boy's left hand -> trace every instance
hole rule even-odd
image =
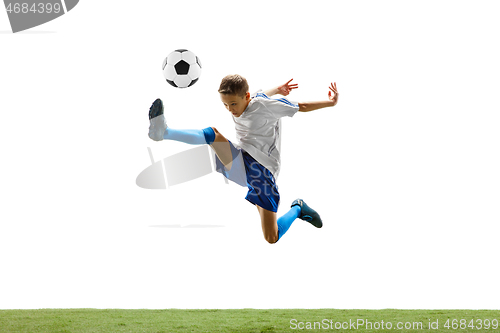
[[[293,78],[290,80],[282,85],[277,87],[278,93],[284,96],[287,96],[290,92],[292,90],[298,88],[298,84],[290,84],[290,83],[293,79]]]
[[[333,101],[335,103],[333,104],[334,106],[337,104],[338,100],[339,93],[338,93],[336,85],[336,82],[333,82],[329,88],[331,90],[328,92],[329,100]],[[332,97],[332,93],[333,91],[333,95]]]

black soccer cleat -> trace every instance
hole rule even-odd
[[[291,207],[298,205],[301,209],[301,212],[299,218],[310,223],[316,227],[321,228],[323,224],[319,214],[313,209],[308,206],[302,199],[297,199],[292,203]]]

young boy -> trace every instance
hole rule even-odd
[[[214,127],[210,127],[200,130],[178,130],[167,127],[163,111],[163,102],[159,99],[154,101],[149,112],[150,125],[149,136],[154,141],[169,140],[174,140],[192,144],[209,144],[216,154],[217,158],[217,170],[233,181],[243,172],[249,190],[246,199],[257,207],[260,216],[264,238],[270,243],[275,243],[284,235],[296,218],[304,220],[318,228],[322,228],[322,221],[318,213],[307,205],[302,199],[297,199],[293,202],[289,211],[277,219],[277,211],[280,198],[275,179],[279,175],[280,165],[280,137],[281,117],[288,116],[292,117],[297,111],[307,112],[327,107],[331,107],[337,104],[339,94],[335,82],[329,87],[328,100],[316,102],[298,103],[293,103],[284,98],[272,99],[268,96],[279,94],[286,96],[292,90],[298,88],[298,84],[291,84],[292,79],[284,84],[265,92],[259,91],[254,95],[250,95],[247,80],[239,75],[229,75],[223,78],[218,91],[222,102],[226,108],[232,115],[235,125],[238,144],[234,144],[228,140]]]

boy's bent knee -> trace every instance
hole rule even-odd
[[[224,142],[228,140],[214,127],[211,127],[211,128],[213,131],[215,136],[214,139],[215,142]]]
[[[265,240],[269,243],[272,244],[276,244],[279,239],[278,235],[271,235],[265,234],[267,235],[264,235]]]

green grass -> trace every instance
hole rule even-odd
[[[284,309],[262,310],[249,309],[235,310],[105,310],[81,309],[44,309],[40,310],[0,310],[0,332],[103,332],[150,332],[154,333],[199,332],[342,332],[350,331],[359,332],[500,332],[500,328],[493,328],[500,320],[500,311],[494,310],[347,310],[321,309]],[[407,329],[397,329],[396,325],[413,325],[418,322],[423,324]],[[438,323],[438,329],[429,329],[429,323]],[[339,325],[350,326],[346,329],[336,329],[335,324]],[[362,324],[354,329],[349,323]],[[460,329],[460,322],[463,318],[465,323]],[[392,329],[387,329],[388,322],[392,324]],[[372,328],[366,326],[366,322],[371,322]],[[469,327],[471,320],[475,328]],[[448,320],[449,328],[444,327]],[[484,327],[478,328],[480,322]],[[489,319],[490,327],[486,328]],[[317,322],[315,330],[313,322]],[[323,324],[321,329],[318,323]],[[457,325],[454,330],[453,323]]]

